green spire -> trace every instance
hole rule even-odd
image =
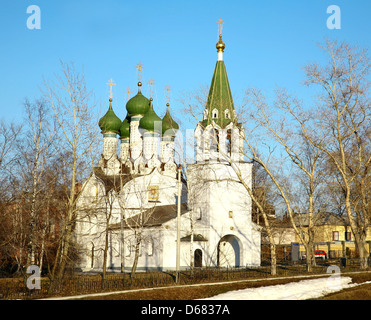
[[[112,108],[112,98],[109,99],[110,103],[109,108],[106,114],[100,119],[98,124],[103,133],[109,133],[107,132],[115,133],[119,133],[119,129],[121,125],[121,121],[115,114]]]
[[[167,110],[165,115],[162,121],[162,132],[163,136],[174,137],[179,129],[179,126],[172,118],[169,111],[169,103],[167,103]]]
[[[214,120],[216,124],[223,128],[231,122],[235,120],[235,110],[225,65],[223,60],[218,60],[216,64],[209,92],[205,109],[205,114],[204,119],[201,124],[206,127],[208,125]]]

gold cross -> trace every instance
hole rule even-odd
[[[127,93],[127,100],[129,100],[130,96],[131,91],[132,92],[130,88],[131,87],[128,87],[125,92]]]
[[[116,85],[112,79],[112,77],[107,84],[106,82],[106,84],[110,86],[109,92],[110,92],[109,98],[112,99],[113,95],[112,88],[113,85]]]
[[[222,30],[223,26],[222,26],[224,23],[222,19],[220,18],[217,23],[218,25],[219,23],[219,28],[218,26],[219,30],[219,35],[221,38],[222,34]]]
[[[153,97],[153,86],[155,83],[153,79],[151,78],[148,83],[149,83],[150,87],[150,97]]]
[[[166,85],[165,89],[163,90],[167,91],[166,95],[167,101],[168,104],[170,102],[169,91],[171,91],[171,89],[169,85]]]
[[[136,68],[138,71],[138,80],[141,81],[142,79],[141,71],[144,69],[143,64],[142,66],[141,62],[139,62],[136,67]]]

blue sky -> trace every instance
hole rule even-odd
[[[180,107],[176,101],[181,92],[193,91],[202,85],[209,85],[217,58],[215,46],[218,39],[218,26],[216,22],[220,18],[224,19],[223,38],[226,45],[224,56],[232,92],[242,98],[244,90],[250,86],[261,88],[270,93],[277,86],[285,87],[306,99],[311,93],[301,85],[303,78],[302,66],[310,61],[320,61],[323,56],[316,44],[326,38],[344,40],[355,45],[370,47],[371,1],[365,0],[295,0],[194,1],[162,0],[151,1],[99,0],[32,0],[1,1],[0,36],[1,43],[0,60],[0,118],[6,121],[19,120],[23,114],[23,102],[25,98],[34,99],[41,96],[40,89],[43,77],[50,79],[60,71],[59,59],[74,63],[78,69],[84,68],[87,85],[94,93],[99,107],[108,108],[108,89],[106,83],[111,77],[117,84],[114,88],[114,110],[121,119],[125,117],[126,89],[128,85],[136,94],[137,74],[135,67],[139,61],[143,64],[143,91],[148,96],[149,92],[147,83],[151,77],[156,81],[154,103],[158,115],[163,115],[166,108],[165,86],[169,84],[171,88],[171,106],[175,111]],[[41,11],[41,30],[31,30],[27,28],[27,7],[32,4],[39,6]],[[341,10],[341,30],[331,30],[326,27],[328,15],[326,11],[329,5],[338,5]],[[174,111],[178,119],[182,116]]]

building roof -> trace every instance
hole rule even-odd
[[[348,217],[344,216],[340,216],[332,213],[330,212],[321,212],[314,214],[314,215],[313,219],[314,225],[318,226],[325,225],[349,225],[349,222]],[[295,224],[298,226],[308,226],[309,222],[309,218],[308,213],[298,213],[294,218]]]
[[[120,127],[119,130],[120,139],[130,138],[130,119],[129,114],[127,114]]]
[[[112,105],[112,100],[111,98],[109,99],[110,103],[109,108],[105,115],[99,120],[98,124],[103,133],[110,133],[108,132],[115,133],[119,133],[119,130],[122,123],[120,119],[116,115],[113,110]]]
[[[138,84],[138,93],[127,102],[126,107],[129,116],[134,116],[143,115],[148,111],[149,107],[149,99],[144,96],[141,92],[141,87],[142,85],[140,81]]]
[[[144,115],[142,119],[141,117],[139,124],[142,129],[144,129],[149,132],[154,132],[161,133],[162,129],[162,120],[156,113],[153,108],[152,97],[149,104],[149,106],[148,110]]]
[[[113,189],[118,192],[121,188],[121,186],[123,186],[128,182],[136,177],[137,175],[130,174],[112,175],[106,175],[103,171],[101,167],[94,167],[93,170],[94,175],[102,181],[105,187],[107,192]]]
[[[169,109],[169,103],[167,103],[167,110],[165,115],[162,120],[162,132],[163,136],[174,137],[179,129],[179,125],[174,121],[170,114]]]
[[[126,228],[135,228],[143,226],[146,227],[151,227],[160,226],[169,221],[177,217],[177,204],[173,204],[169,205],[155,206],[153,208],[149,208],[138,214],[125,220],[123,227]],[[181,204],[181,215],[189,211],[186,204]],[[116,230],[121,228],[121,223],[111,224],[110,228]]]
[[[200,234],[194,234],[193,239],[193,241],[201,241],[205,242],[209,240],[202,235]],[[180,240],[183,242],[190,242],[191,240],[191,234],[190,234],[186,236],[181,238]]]
[[[235,110],[232,96],[227,74],[225,65],[223,60],[217,60],[215,68],[210,87],[205,109],[207,113],[207,118],[200,123],[205,127],[213,122],[213,121],[222,128],[226,127],[230,122],[235,121]],[[215,118],[212,112],[215,108],[219,114]]]

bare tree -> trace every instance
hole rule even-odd
[[[306,250],[307,268],[310,273],[315,262],[314,253],[314,232],[316,212],[315,208],[321,207],[316,202],[321,176],[321,172],[319,165],[323,158],[323,152],[319,149],[312,146],[305,137],[308,133],[313,124],[312,115],[310,112],[305,112],[297,99],[292,98],[285,90],[277,90],[277,99],[274,105],[270,105],[261,91],[254,89],[247,90],[247,96],[253,108],[251,115],[253,121],[261,128],[265,129],[264,134],[269,135],[272,139],[272,143],[277,143],[283,149],[282,153],[287,156],[282,158],[281,167],[288,171],[292,178],[298,179],[292,184],[287,185],[284,180],[280,180],[278,172],[274,172],[274,166],[270,165],[260,157],[258,161],[273,180],[283,199],[293,227],[297,235],[303,244]],[[305,200],[303,204],[305,214],[305,229],[295,218],[295,212],[294,208],[298,206],[298,202],[294,194],[299,192],[300,188],[305,191],[300,194],[300,198]],[[320,133],[317,133],[317,141],[319,145],[323,144],[326,138]],[[248,141],[248,145],[253,154],[256,154],[255,147]],[[297,125],[297,119],[300,119],[301,123]],[[295,193],[292,188],[296,189]],[[263,166],[262,161],[265,162]]]
[[[346,43],[338,44],[334,42],[328,41],[322,47],[329,56],[329,63],[324,67],[314,64],[307,65],[305,69],[307,85],[317,85],[321,88],[317,101],[317,108],[305,112],[300,102],[283,91],[278,92],[278,107],[284,114],[280,118],[278,113],[271,114],[272,107],[268,108],[261,95],[254,92],[254,105],[260,113],[253,119],[263,126],[281,144],[291,160],[307,176],[308,204],[308,211],[311,215],[309,226],[308,240],[295,223],[293,207],[287,193],[268,167],[266,169],[272,178],[281,194],[287,207],[290,219],[295,230],[302,242],[307,244],[307,254],[311,251],[313,235],[314,202],[315,190],[321,177],[318,173],[318,164],[325,158],[332,163],[338,174],[339,181],[344,195],[344,203],[348,218],[358,247],[361,260],[361,268],[365,268],[367,264],[365,245],[365,239],[369,222],[369,215],[367,211],[367,190],[371,156],[369,146],[370,139],[366,132],[369,132],[370,108],[367,94],[369,86],[366,76],[368,75],[370,64],[365,51],[352,48]],[[300,136],[300,142],[291,138]],[[302,154],[303,145],[308,152]],[[291,131],[293,127],[298,129],[297,133]],[[284,121],[290,116],[290,122]],[[356,195],[355,190],[361,192]],[[247,143],[252,151],[251,144]],[[358,184],[359,188],[354,187]]]
[[[73,64],[65,64],[61,61],[62,72],[62,76],[57,76],[53,82],[45,81],[44,98],[50,106],[53,111],[56,121],[59,135],[57,139],[54,139],[54,146],[66,169],[67,177],[66,185],[67,199],[64,218],[64,224],[62,230],[56,259],[60,259],[60,262],[56,261],[51,274],[52,278],[58,280],[62,277],[69,259],[69,254],[72,247],[72,233],[74,224],[76,205],[80,192],[81,181],[90,173],[96,160],[94,152],[97,149],[95,145],[97,141],[98,132],[94,112],[91,93],[87,90],[83,72],[78,74]]]
[[[122,214],[123,228],[127,229],[129,232],[125,232],[125,241],[130,244],[129,246],[129,250],[134,252],[134,257],[131,269],[131,278],[134,278],[136,272],[141,251],[141,247],[146,241],[148,236],[147,230],[150,225],[149,221],[154,218],[154,213],[157,205],[148,208],[146,204],[149,190],[142,190],[143,185],[135,183],[130,183],[130,188],[128,188],[123,192],[120,193],[119,202]],[[134,198],[139,205],[134,211],[132,209],[127,207],[127,202],[129,198]],[[131,235],[129,239],[128,234],[130,231]],[[134,245],[130,245],[133,241]]]
[[[14,168],[16,164],[16,151],[14,146],[19,138],[22,126],[18,124],[10,123],[6,123],[1,120],[0,123],[0,207],[0,264],[10,270],[15,263],[18,271],[23,267],[24,249],[23,242],[24,244],[23,222],[20,216],[17,208],[18,198],[18,193],[16,188],[18,180],[14,173]]]
[[[24,191],[22,196],[24,200],[23,207],[24,219],[29,219],[28,250],[28,254],[27,265],[36,264],[36,257],[39,247],[39,237],[40,225],[39,223],[42,218],[42,212],[45,208],[44,200],[46,195],[49,191],[49,186],[43,183],[43,179],[47,161],[52,157],[51,146],[54,134],[49,123],[49,116],[44,102],[39,100],[32,103],[26,99],[25,104],[25,113],[27,118],[23,127],[23,133],[22,138],[17,145],[17,161],[18,166],[17,173],[21,177]]]
[[[370,62],[367,51],[351,46],[345,42],[341,43],[334,41],[327,40],[321,47],[328,57],[328,63],[324,66],[314,63],[307,65],[304,70],[306,75],[306,85],[319,87],[320,91],[318,95],[318,111],[316,119],[316,130],[325,132],[327,140],[325,145],[319,143],[315,136],[308,133],[306,137],[311,144],[324,152],[335,169],[339,178],[339,185],[343,193],[345,210],[358,248],[362,269],[367,268],[366,236],[370,221],[370,214],[368,210],[371,156],[370,141],[370,112],[369,91],[370,83],[368,79],[370,68]]]

